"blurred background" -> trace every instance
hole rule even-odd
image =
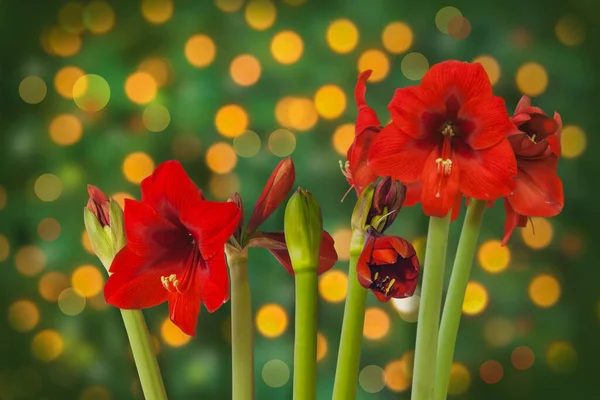
[[[334,236],[341,261],[320,279],[318,399],[331,398],[347,278],[350,215],[356,194],[339,203],[348,188],[338,166],[352,140],[356,112],[352,96],[358,70],[373,69],[367,92],[367,100],[385,124],[389,119],[386,107],[396,87],[415,85],[431,65],[450,58],[482,63],[497,93],[506,99],[510,115],[523,93],[549,113],[559,111],[564,121],[563,156],[558,169],[565,186],[566,207],[561,215],[550,220],[534,218],[535,234],[530,226],[515,233],[508,247],[500,248],[504,219],[501,203],[487,211],[478,254],[463,309],[464,314],[452,372],[451,397],[458,399],[600,399],[598,380],[600,302],[598,288],[599,270],[588,262],[599,255],[593,244],[597,222],[592,211],[600,162],[594,157],[592,133],[599,103],[598,56],[600,11],[595,0],[545,0],[488,2],[467,0],[453,2],[273,0],[4,1],[0,1],[2,40],[0,89],[0,399],[83,400],[142,399],[141,392],[119,312],[105,303],[102,290],[107,273],[92,253],[81,219],[89,182],[119,200],[140,197],[139,182],[163,161],[176,158],[211,199],[226,200],[233,191],[240,191],[247,209],[251,209],[273,167],[282,157],[291,156],[296,164],[297,184],[314,191],[323,209],[326,227]],[[166,304],[145,312],[171,399],[227,399],[230,395],[230,334],[229,303],[213,314],[201,312],[197,338],[187,337],[169,322]],[[292,389],[294,279],[263,249],[252,249],[250,265],[256,340],[256,390],[258,399],[290,399]],[[409,399],[418,298],[382,304],[369,294],[358,399]],[[404,209],[390,232],[411,240],[422,254],[428,222],[418,206]],[[465,210],[452,228],[449,263],[453,257]],[[283,210],[278,210],[265,225],[264,230],[281,230]]]

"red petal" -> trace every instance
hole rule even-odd
[[[463,165],[458,163],[454,154],[451,158],[452,166],[449,175],[438,174],[438,165],[435,161],[440,157],[439,149],[431,152],[425,164],[422,177],[423,185],[421,199],[423,211],[427,216],[445,217],[453,206],[459,187],[459,180],[464,169]]]
[[[405,184],[407,188],[407,192],[403,206],[408,207],[406,206],[411,206],[421,201],[422,185],[422,181],[418,179],[418,181],[410,183]]]
[[[429,128],[431,124],[424,123],[431,119],[431,114],[436,112],[441,114],[445,112],[444,98],[433,98],[430,93],[424,92],[421,87],[407,87],[405,88],[397,89],[391,101],[388,106],[393,121],[390,125],[394,125],[405,134],[416,139],[426,139],[430,137],[432,133]]]
[[[224,252],[224,245],[232,235],[238,224],[241,212],[239,208],[233,203],[227,202],[222,202],[202,201],[195,206],[185,209],[180,216],[182,222],[188,231],[192,234],[200,249],[202,256],[206,261],[216,255],[215,254]]]
[[[219,252],[211,259],[206,261],[206,268],[200,268],[199,273],[201,277],[201,285],[203,300],[205,306],[209,312],[215,312],[220,306],[228,301],[230,294],[229,277],[224,252]]]
[[[505,246],[513,233],[517,226],[521,227],[525,227],[527,222],[527,217],[516,213],[511,206],[507,198],[504,198],[504,206],[506,214],[506,217],[504,229],[504,235],[502,243],[502,246]]]
[[[355,130],[357,135],[365,129],[369,127],[380,127],[380,122],[375,111],[368,106],[365,101],[366,83],[372,72],[372,70],[365,70],[359,74],[358,80],[355,89],[354,97],[358,110],[358,114],[355,126]]]
[[[554,216],[560,213],[564,205],[564,195],[562,182],[556,173],[558,158],[553,155],[543,159],[531,160],[519,159],[518,166],[518,173],[515,179],[516,187],[508,199],[512,207],[517,213],[531,217],[532,216],[547,217]]]
[[[485,96],[492,96],[492,87],[489,78],[482,65],[478,63],[470,63],[453,60],[449,60],[437,64],[431,67],[423,77],[420,85],[423,90],[429,93],[428,96],[445,100],[450,94],[456,95],[460,103],[463,103],[474,97]]]
[[[168,300],[168,293],[162,284],[161,277],[176,273],[185,268],[184,259],[167,259],[157,264],[132,252],[129,248],[125,247],[115,257],[110,268],[111,273],[104,287],[104,294],[107,303],[123,309],[138,309],[152,307],[160,304]]]
[[[247,232],[253,232],[265,221],[286,198],[294,183],[295,179],[295,168],[291,158],[284,158],[275,168],[269,178],[255,206],[247,228]]]
[[[375,243],[376,237],[367,234],[365,238],[365,242],[363,248],[356,265],[357,277],[360,284],[365,288],[369,288],[373,282],[371,275],[371,271],[368,264],[371,260],[371,256]]]
[[[553,118],[557,126],[556,133],[547,137],[547,140],[553,153],[558,157],[562,156],[561,155],[561,143],[562,129],[563,123],[562,125],[562,120],[559,114],[555,112]]]
[[[171,321],[177,326],[186,334],[190,336],[195,336],[198,318],[203,298],[203,294],[201,289],[200,274],[197,267],[192,267],[194,271],[189,284],[187,291],[183,294],[172,292],[169,299],[169,311]]]
[[[100,204],[106,202],[110,201],[109,200],[102,190],[95,186],[91,185],[88,184],[87,187],[88,193],[90,197],[95,203]]]
[[[516,160],[512,149],[507,140],[503,140],[498,144],[488,149],[475,151],[464,145],[457,145],[452,147],[455,149],[455,156],[460,166],[461,173],[460,184],[460,190],[465,196],[483,200],[493,200],[507,195],[514,189],[515,185],[513,181],[513,177],[516,173]]]
[[[394,236],[385,236],[379,239],[386,238],[388,242],[393,248],[401,257],[406,259],[413,256],[417,253],[411,243],[402,238]]]
[[[129,199],[125,199],[125,212],[124,217],[125,229],[127,240],[127,247],[133,252],[142,256],[151,257],[159,257],[167,252],[171,252],[184,247],[189,246],[190,242],[186,234],[174,225],[168,220],[159,215],[152,207],[145,203]]]
[[[323,231],[321,244],[320,249],[320,261],[317,274],[320,275],[329,270],[334,266],[338,259],[338,256],[334,246],[335,244],[334,240],[331,236],[327,231]]]
[[[347,159],[349,163],[349,168],[350,174],[349,183],[355,187],[357,193],[360,193],[364,188],[377,179],[377,176],[369,166],[367,160],[368,153],[372,143],[376,136],[380,132],[380,128],[369,128],[364,130],[356,135],[354,141],[348,150],[347,155]]]
[[[418,140],[409,136],[399,129],[393,124],[389,124],[377,135],[372,144],[369,153],[369,166],[380,176],[389,176],[404,183],[409,183],[417,181],[421,176],[426,160],[434,148],[434,144],[427,140]]]
[[[451,222],[457,219],[460,214],[460,212],[462,204],[462,201],[463,195],[459,192],[456,194],[452,208]]]
[[[461,133],[461,137],[472,149],[477,150],[488,148],[498,143],[510,134],[518,132],[518,130],[509,117],[506,111],[504,99],[495,96],[472,98],[463,104],[458,113],[458,128]]]
[[[528,96],[524,95],[523,95],[517,105],[514,113],[515,115],[520,114],[526,114],[525,110],[531,106],[531,100]]]
[[[160,164],[150,176],[143,180],[141,184],[142,198],[142,202],[148,203],[152,207],[160,214],[168,219],[177,226],[182,227],[179,216],[184,209],[203,201],[203,197],[202,193],[189,177],[181,165],[178,161],[171,160]]]

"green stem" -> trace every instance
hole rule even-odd
[[[253,325],[251,305],[251,296],[248,275],[247,252],[241,252],[233,254],[227,253],[231,276],[231,318],[232,340],[232,400],[252,400],[254,396],[254,365],[253,342]]]
[[[450,213],[444,218],[430,217],[424,264],[420,306],[418,319],[413,379],[412,400],[431,400],[434,392],[434,376],[436,361],[436,351],[444,277],[444,272],[450,220]]]
[[[359,229],[354,229],[350,251],[350,258],[348,278],[348,287],[341,334],[332,400],[353,400],[356,396],[356,392],[361,351],[367,294],[368,290],[361,286],[357,279],[356,265],[364,245],[364,232]]]
[[[167,397],[155,354],[154,346],[141,310],[121,310],[122,316],[131,347],[133,356],[139,376],[143,393],[146,400],[166,400]]]
[[[294,373],[293,396],[294,400],[314,400],[316,397],[316,368],[317,308],[317,270],[316,269],[306,269],[295,273],[296,296],[295,333],[294,356]]]
[[[446,400],[456,340],[459,328],[462,308],[473,261],[475,254],[481,225],[486,205],[485,201],[471,199],[464,222],[453,267],[439,332],[435,388],[434,395],[434,400]]]

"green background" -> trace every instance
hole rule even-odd
[[[469,372],[453,378],[454,399],[591,399],[600,396],[597,368],[600,357],[598,271],[590,260],[596,259],[595,185],[600,164],[594,157],[594,136],[584,134],[593,130],[598,103],[598,6],[593,0],[488,2],[467,0],[453,3],[396,1],[307,1],[297,7],[275,0],[275,22],[264,30],[251,29],[245,18],[246,6],[227,14],[208,0],[176,0],[173,15],[163,23],[151,24],[143,17],[139,1],[107,2],[115,12],[115,26],[102,35],[90,32],[98,18],[87,3],[81,3],[80,21],[59,24],[57,16],[65,1],[4,0],[0,2],[2,38],[0,81],[0,378],[0,399],[128,399],[141,397],[119,312],[103,303],[102,293],[89,298],[81,311],[82,299],[71,289],[56,303],[57,294],[71,285],[71,276],[78,266],[92,264],[105,274],[98,260],[84,249],[82,209],[87,199],[86,183],[97,185],[110,195],[121,191],[139,198],[139,186],[125,179],[123,162],[131,152],[146,152],[156,164],[177,157],[209,198],[224,200],[230,191],[239,190],[249,211],[279,158],[281,148],[269,143],[269,134],[282,126],[275,116],[275,104],[286,95],[311,99],[324,84],[337,85],[346,94],[347,104],[340,115],[332,119],[321,118],[303,133],[289,126],[297,142],[291,156],[296,166],[297,184],[313,191],[322,206],[325,227],[344,243],[342,230],[348,228],[355,195],[340,203],[348,185],[340,172],[332,138],[338,126],[355,121],[356,113],[352,98],[359,57],[368,49],[378,49],[388,56],[390,69],[383,80],[368,84],[367,99],[385,124],[389,116],[385,108],[396,88],[419,83],[406,77],[402,62],[407,53],[422,53],[431,65],[447,59],[471,60],[483,54],[495,58],[501,69],[495,92],[506,99],[509,113],[535,76],[519,87],[516,82],[517,70],[531,61],[546,69],[548,83],[533,100],[549,113],[558,110],[570,133],[562,142],[567,149],[584,148],[584,153],[560,160],[559,171],[565,186],[565,209],[540,235],[552,233],[551,242],[541,250],[528,247],[518,231],[512,236],[509,267],[496,275],[485,271],[486,261],[476,263],[471,279],[484,285],[490,298],[481,314],[463,317],[455,358]],[[227,335],[229,308],[228,303],[215,313],[201,312],[197,336],[182,347],[169,346],[160,328],[168,314],[166,304],[144,312],[150,328],[160,343],[159,359],[170,399],[218,399],[230,397],[230,346]],[[257,399],[291,399],[292,379],[279,387],[270,387],[274,372],[262,367],[275,358],[292,368],[293,334],[293,279],[262,248],[250,251],[250,269],[254,311],[271,302],[285,308],[289,321],[283,334],[272,339],[255,332]],[[249,158],[238,157],[234,170],[222,177],[206,165],[206,152],[214,142],[233,143],[215,127],[215,114],[225,104],[237,104],[247,111],[250,128],[263,140],[259,153]],[[150,132],[140,120],[146,106],[132,102],[125,93],[125,81],[146,57],[162,57],[170,66],[170,79],[147,104],[162,105],[170,111],[170,125],[160,132]],[[391,325],[381,340],[364,340],[361,368],[372,364],[382,368],[413,350],[416,324],[405,321],[391,303],[381,304],[369,295],[369,306],[384,310]],[[108,104],[99,112],[85,112],[54,89],[54,76],[63,66],[77,66],[87,73],[103,76],[111,90]],[[319,329],[327,343],[327,351],[318,366],[318,399],[330,399],[344,302],[320,301]],[[295,30],[305,44],[301,59],[290,65],[279,64],[270,53],[270,40],[280,30]],[[358,42],[349,53],[338,54],[329,47],[325,36],[330,23],[340,18],[349,18],[359,30]],[[418,206],[404,209],[389,232],[421,243],[428,221]],[[470,22],[472,32],[463,40],[441,32],[436,25],[436,14],[444,6],[456,6]],[[49,128],[55,116],[70,113],[82,122],[83,136],[72,145],[62,146],[50,139]],[[208,35],[216,45],[216,56],[207,67],[195,68],[185,59],[185,42],[194,34]],[[239,54],[252,54],[262,65],[260,80],[247,88],[236,84],[230,76],[229,64]],[[537,307],[528,295],[531,281],[541,273],[554,277],[560,286],[560,299],[550,307]],[[382,43],[382,31],[392,21],[401,21],[412,29],[413,37],[409,50],[393,55]],[[409,399],[410,389],[395,391],[381,383],[381,376],[363,374],[358,399]],[[499,240],[503,233],[503,209],[499,203],[487,212],[480,241]],[[510,360],[513,350],[519,346],[528,346],[536,356],[532,367],[519,371]],[[81,47],[68,57],[52,54],[52,41],[73,40],[81,39]],[[490,372],[480,366],[490,359],[502,365],[502,378],[494,385],[483,380]],[[449,261],[453,257],[464,212],[451,227]],[[279,210],[264,224],[264,230],[281,230],[283,210]],[[35,190],[40,175],[57,175],[62,191],[55,183]],[[85,28],[48,41],[48,29],[54,27],[54,36],[82,23]],[[34,84],[26,91],[29,76],[41,77],[47,93]],[[40,281],[50,272],[61,274],[54,285]],[[60,235],[54,225],[38,225],[48,217],[60,223]],[[57,292],[49,302],[42,294],[43,286]],[[334,269],[347,272],[347,260],[340,260]],[[73,284],[92,288],[98,281]],[[52,190],[61,195],[48,201]]]

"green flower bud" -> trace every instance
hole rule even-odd
[[[366,230],[367,223],[369,222],[368,219],[370,212],[372,206],[375,189],[375,183],[371,183],[363,189],[357,201],[352,215],[351,222],[352,230],[361,232]]]
[[[322,217],[320,207],[313,195],[307,190],[298,187],[298,190],[293,194],[288,202],[285,210],[284,227],[285,238],[293,269],[296,274],[304,270],[317,270],[320,258],[320,248],[322,237]]]

